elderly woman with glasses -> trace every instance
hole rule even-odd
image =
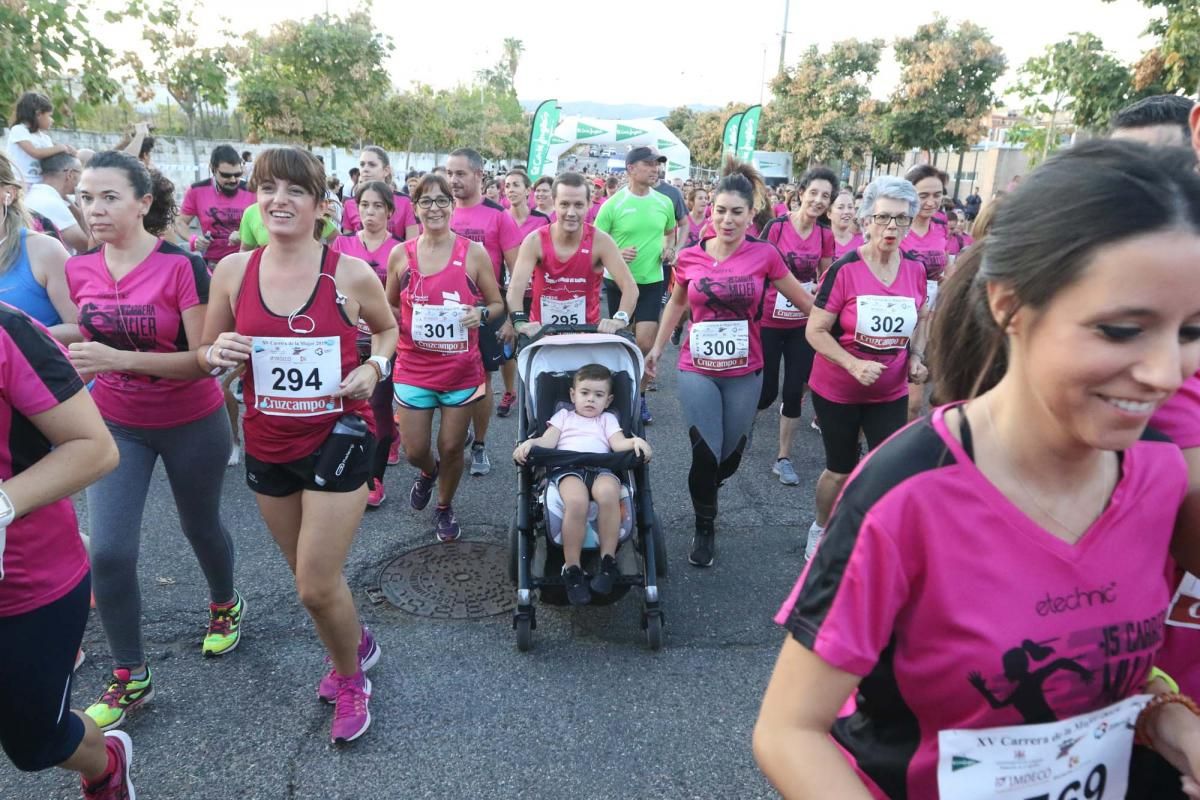
[[[834,501],[859,460],[859,431],[866,435],[868,449],[873,449],[907,422],[908,382],[922,383],[927,376],[923,355],[925,336],[926,272],[923,264],[907,257],[899,247],[918,209],[918,194],[910,181],[883,175],[868,186],[858,213],[862,229],[869,234],[868,241],[833,264],[824,274],[807,326],[807,338],[816,353],[809,382],[826,452],[826,467],[816,483],[816,518],[808,534],[806,558],[811,557],[822,535]]]

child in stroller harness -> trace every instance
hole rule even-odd
[[[557,488],[563,502],[562,543],[564,558],[563,576],[566,584],[568,601],[574,606],[590,603],[592,592],[603,595],[609,594],[620,575],[615,556],[618,545],[622,517],[620,481],[609,469],[567,466],[553,469],[547,477]],[[615,415],[606,410],[613,400],[612,372],[601,364],[586,364],[576,371],[570,392],[573,409],[560,409],[549,421],[545,432],[519,444],[512,455],[517,463],[524,464],[531,449],[537,447],[587,453],[604,453],[631,450],[648,462],[652,455],[651,446],[642,438],[625,436]],[[588,586],[581,564],[591,500],[597,504],[597,528],[601,557],[600,568]]]

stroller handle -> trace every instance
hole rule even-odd
[[[592,334],[599,333],[598,325],[566,325],[552,324],[542,326],[533,337],[518,333],[517,340],[518,349],[546,337],[567,334]],[[628,327],[613,334],[624,338],[633,343],[637,341]]]

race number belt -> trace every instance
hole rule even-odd
[[[878,351],[899,350],[906,347],[917,324],[917,312],[915,301],[911,297],[863,295],[856,298],[857,318],[854,340],[860,346]]]
[[[1136,718],[1151,697],[1139,695],[1099,710],[1057,722],[975,730],[943,730],[938,733],[938,784],[940,797],[961,800],[1116,800],[1126,797]]]
[[[251,367],[253,375],[257,409],[262,413],[274,416],[312,416],[342,411],[342,398],[332,396],[339,389],[342,379],[340,341],[339,337],[253,337]]]
[[[566,299],[557,299],[543,295],[540,299],[540,313],[542,325],[581,325],[586,324],[586,296],[573,297]]]
[[[467,331],[461,320],[464,308],[458,305],[434,305],[414,304],[412,316],[412,338],[416,348],[440,354],[454,354],[467,352],[469,348]]]
[[[772,318],[776,320],[787,321],[807,320],[807,315],[791,303],[781,292],[777,292],[774,307],[772,314]],[[816,287],[816,282],[806,282],[801,285],[809,294],[813,294]]]
[[[689,344],[693,365],[703,370],[721,371],[743,367],[748,364],[749,350],[749,326],[746,320],[693,322],[690,329]]]

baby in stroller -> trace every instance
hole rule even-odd
[[[609,595],[620,574],[615,556],[619,542],[621,485],[616,475],[607,469],[586,467],[563,467],[552,470],[548,477],[556,486],[563,501],[562,540],[564,563],[562,574],[566,585],[568,601],[574,606],[590,603],[592,593]],[[570,396],[573,409],[562,408],[549,420],[546,431],[519,444],[512,455],[517,463],[524,464],[531,449],[537,447],[592,453],[631,451],[649,461],[652,455],[651,446],[642,438],[625,436],[615,415],[606,410],[613,401],[612,372],[602,364],[587,364],[575,371]],[[581,564],[581,560],[591,500],[597,504],[597,524],[601,558],[600,567],[588,586]]]

